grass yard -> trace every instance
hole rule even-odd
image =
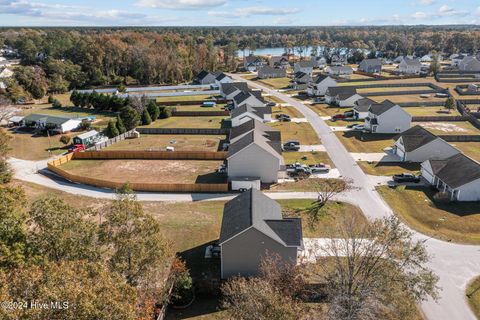
[[[416,122],[411,125],[419,125],[423,127],[433,133],[437,135],[480,135],[480,130],[474,127],[471,123],[467,121],[461,122]]]
[[[385,148],[393,146],[393,137],[396,135],[384,134],[376,134],[364,133],[356,131],[350,131],[346,132],[334,132],[349,152],[358,153],[378,153],[382,152]]]
[[[300,163],[308,165],[312,165],[322,163],[329,164],[333,169],[334,165],[326,152],[283,152],[283,157],[286,164],[292,164],[296,162],[300,162]],[[306,160],[303,158],[306,157]]]
[[[214,107],[205,107],[201,105],[193,105],[175,106],[175,107],[177,111],[193,111],[197,112],[212,111],[224,111],[225,104],[218,104]]]
[[[433,202],[433,197],[434,193],[429,187],[419,188],[411,188],[399,187],[392,189],[386,186],[382,186],[377,188],[385,200],[392,208],[395,213],[414,229],[424,234],[447,241],[480,245],[480,203],[460,203],[442,204]]]
[[[371,88],[367,88],[357,89],[357,91],[360,95],[364,93],[369,93],[390,92],[396,92],[409,91],[428,90],[432,90],[432,88],[427,86],[421,86],[417,87],[385,87]]]
[[[280,131],[282,136],[282,142],[294,139],[295,140],[299,140],[302,145],[316,145],[320,144],[320,140],[318,136],[309,123],[280,122],[274,123],[269,123],[269,125],[276,129]]]
[[[271,95],[264,95],[264,99],[268,102],[281,103],[279,104],[284,103],[286,102],[281,99],[275,96]]]
[[[341,108],[334,106],[330,106],[327,104],[313,104],[315,105],[310,105],[309,107],[320,116],[332,116],[339,113],[343,113],[347,111],[351,110],[351,108]]]
[[[222,128],[222,121],[227,117],[217,116],[215,117],[170,117],[166,119],[159,119],[147,126],[140,126],[146,128]]]
[[[164,150],[168,146],[174,147],[176,151],[218,151],[219,145],[226,140],[226,136],[218,135],[219,136],[211,135],[206,136],[198,135],[153,135],[143,134],[137,139],[127,139],[119,142],[103,150]]]
[[[286,192],[284,191],[293,192],[317,192],[319,184],[323,182],[328,179],[322,178],[310,178],[308,179],[299,180],[294,182],[289,182],[273,185],[270,188],[269,192]]]
[[[293,118],[302,118],[303,116],[297,109],[292,106],[276,106],[272,108],[272,119],[276,119],[276,115],[281,114],[286,114]]]
[[[394,174],[405,173],[413,173],[417,174],[420,170],[420,164],[416,163],[403,163],[375,162],[371,163],[362,161],[361,162],[357,162],[360,167],[366,174],[378,176],[393,176]]]
[[[479,162],[480,162],[480,147],[478,142],[457,142],[453,143],[449,143],[460,150],[466,155]]]
[[[283,77],[281,78],[262,79],[256,78],[254,80],[259,83],[270,87],[274,89],[285,89],[287,88],[292,84],[290,83],[291,79],[287,77]]]
[[[477,277],[471,282],[469,284],[466,291],[466,296],[470,306],[476,316],[476,317],[480,319],[480,277]]]
[[[209,94],[202,94],[199,92],[198,94],[185,96],[162,97],[157,97],[156,100],[158,102],[174,102],[193,101],[197,101],[209,99],[213,99],[215,97],[213,97]]]
[[[185,184],[196,183],[226,183],[226,177],[215,172],[218,167],[224,162],[222,161],[179,160],[123,160],[73,160],[61,166],[61,168],[72,174],[122,183],[173,183]]]
[[[11,138],[9,142],[10,151],[9,156],[20,159],[27,160],[40,160],[49,158],[50,156],[62,154],[67,151],[65,145],[59,141],[61,135],[49,136],[51,137],[43,136],[33,136],[32,133],[16,133],[9,131]],[[69,133],[68,136],[73,137],[80,133]]]
[[[406,103],[413,102],[417,103],[428,102],[441,102],[443,103],[447,100],[444,98],[440,98],[434,97],[434,94],[431,94],[429,98],[423,98],[419,96],[421,95],[394,95],[376,96],[368,97],[371,99],[378,102],[382,102],[387,99],[395,103]]]
[[[413,116],[460,116],[460,113],[456,110],[450,110],[450,114],[445,108],[441,107],[407,107],[403,109]]]

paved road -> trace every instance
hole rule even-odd
[[[455,244],[429,238],[419,233],[414,232],[417,239],[425,240],[427,249],[432,258],[429,265],[440,278],[439,285],[442,289],[438,303],[429,300],[422,303],[422,309],[427,319],[434,320],[475,320],[476,318],[465,299],[465,291],[467,283],[474,277],[480,274],[480,246],[474,246]],[[245,81],[253,88],[261,89],[266,93],[276,97],[295,107],[307,119],[321,139],[322,143],[325,147],[329,156],[344,177],[352,180],[354,185],[358,189],[358,193],[355,197],[354,201],[363,211],[366,216],[372,219],[385,217],[393,214],[392,210],[375,190],[375,182],[365,174],[327,124],[313,111],[300,102],[287,95],[254,82],[245,80],[237,75],[230,75],[238,81]]]

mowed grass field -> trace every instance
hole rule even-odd
[[[293,118],[301,118],[304,116],[292,106],[276,106],[272,108],[272,119],[276,119],[276,116],[280,114],[286,114]]]
[[[430,97],[426,98],[424,98],[419,95],[390,95],[376,96],[368,97],[371,99],[378,102],[382,102],[385,100],[389,100],[395,103],[407,103],[412,102],[416,103],[429,102],[439,102],[443,103],[447,100],[444,98],[438,98],[433,95],[435,94],[430,94]]]
[[[217,151],[221,142],[222,143],[226,140],[226,136],[218,135],[208,135],[204,136],[200,135],[152,135],[142,134],[138,139],[126,139],[104,149],[105,150],[165,150],[167,146],[174,147],[176,151]]]
[[[316,145],[320,144],[320,140],[318,136],[309,123],[280,122],[267,124],[280,131],[282,136],[282,142],[285,142],[289,140],[298,140],[303,145]]]
[[[404,110],[413,116],[460,116],[460,114],[456,109],[448,111],[448,110],[442,107],[407,107],[402,109],[404,109]]]
[[[170,117],[166,119],[159,119],[147,126],[140,126],[143,128],[222,128],[222,121],[227,117],[216,116],[218,117]]]
[[[26,160],[40,160],[49,158],[50,156],[59,155],[67,151],[66,146],[59,141],[61,135],[49,136],[37,136],[26,132],[16,133],[12,131],[8,131],[11,138],[9,142],[10,151],[8,152],[10,157]],[[68,136],[73,137],[80,133],[69,133]]]
[[[209,94],[201,94],[201,92],[196,93],[198,94],[193,95],[183,96],[163,97],[157,97],[156,100],[158,102],[174,102],[193,101],[198,101],[212,99],[216,98],[214,97],[213,97]]]
[[[226,182],[226,176],[216,173],[216,170],[224,161],[176,160],[123,160],[73,160],[61,166],[60,168],[72,174],[87,177],[122,183],[163,183],[170,184],[213,183],[222,183]]]
[[[474,127],[470,122],[466,121],[461,121],[457,122],[416,122],[411,125],[419,125],[433,133],[437,135],[480,135],[480,130]]]
[[[480,162],[480,143],[476,142],[457,142],[453,143],[449,143],[460,150],[466,155],[479,162]]]
[[[323,163],[330,165],[333,169],[334,165],[326,152],[283,152],[283,157],[286,164],[292,164],[298,162],[307,165],[311,165]]]
[[[290,84],[291,79],[287,77],[283,77],[281,78],[277,78],[265,79],[253,78],[255,79],[252,79],[261,84],[263,84],[270,87],[274,89],[285,89],[289,87],[291,83]]]
[[[373,162],[371,163],[362,161],[357,163],[360,167],[366,174],[378,176],[392,176],[396,174],[405,173],[411,173],[418,174],[420,170],[420,163],[400,163],[378,162]]]
[[[368,88],[361,88],[357,89],[357,93],[361,94],[364,93],[370,93],[389,92],[400,92],[407,91],[428,90],[432,90],[432,88],[428,86],[421,86],[415,87],[388,87]]]
[[[396,135],[380,134],[374,134],[364,133],[356,131],[350,131],[346,132],[334,132],[349,152],[358,153],[378,153],[382,152],[385,148],[390,147],[394,144],[393,137]]]
[[[421,188],[411,188],[399,187],[392,189],[386,186],[380,186],[378,190],[386,202],[392,207],[393,211],[411,227],[416,230],[422,233],[442,240],[480,245],[480,202],[440,204],[433,201],[433,192],[429,187]]]

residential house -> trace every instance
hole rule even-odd
[[[257,131],[261,132],[266,133],[272,137],[275,137],[275,135],[280,135],[280,132],[272,127],[265,124],[264,122],[253,119],[243,123],[238,126],[232,126],[229,136],[229,140],[230,144],[232,144],[239,140],[252,131]],[[274,139],[278,140],[278,138],[271,138]]]
[[[428,131],[422,127],[418,125],[407,130],[395,138],[395,143],[392,149],[392,153],[396,155],[400,158],[400,161],[407,162],[423,162],[427,160],[444,160],[461,152],[444,140]]]
[[[232,83],[233,81],[233,79],[222,72],[215,73],[216,77],[215,78],[215,83],[219,86],[223,83]]]
[[[259,108],[253,107],[247,104],[243,105],[231,111],[231,117],[232,127],[236,127],[248,121],[252,120],[256,120],[262,122],[272,122],[272,108],[268,106]]]
[[[461,71],[470,72],[480,72],[480,61],[474,56],[467,56],[469,57],[465,57],[458,65],[458,69]]]
[[[375,101],[368,98],[363,98],[361,99],[360,99],[355,102],[355,106],[353,108],[353,113],[354,113],[353,117],[357,120],[363,120],[368,117],[369,111],[369,109],[371,105],[376,103]]]
[[[427,63],[429,63],[433,61],[433,59],[431,55],[429,54],[427,54],[420,58],[420,62]]]
[[[265,66],[258,70],[258,78],[263,79],[275,78],[279,78],[286,77],[287,73],[286,74],[286,69],[280,68],[274,68],[270,66]]]
[[[248,92],[249,90],[248,86],[246,82],[234,82],[232,83],[222,83],[220,86],[221,95],[226,99],[228,100],[232,100],[235,96],[242,92]]]
[[[294,66],[294,71],[295,73],[300,72],[302,72],[311,76],[312,76],[313,73],[314,63],[310,60],[306,61],[300,61],[295,63]]]
[[[427,160],[421,164],[421,171],[422,177],[441,192],[447,193],[451,201],[458,201],[462,202],[471,201],[480,201],[480,164],[474,160],[468,157],[460,153],[443,160]]]
[[[335,105],[342,107],[351,107],[355,106],[355,102],[363,98],[363,97],[359,95],[354,87],[348,86],[341,87],[329,87],[326,91],[325,96],[325,100],[328,104]]]
[[[314,68],[324,69],[327,65],[327,60],[325,57],[321,56],[312,56],[311,60],[314,66]]]
[[[469,93],[476,94],[480,93],[480,85],[476,84],[468,84],[467,91]]]
[[[312,79],[311,75],[300,71],[295,73],[292,82],[292,88],[295,90],[307,90],[308,85],[312,80]]]
[[[336,54],[331,57],[331,65],[334,66],[343,66],[348,63],[347,58],[345,55],[338,55]]]
[[[219,243],[221,250],[221,278],[225,279],[237,276],[248,277],[260,275],[262,261],[266,258],[273,255],[279,258],[280,268],[286,264],[296,265],[299,254],[303,247],[303,239],[301,218],[283,218],[281,206],[258,190],[252,188],[226,203],[224,208]]]
[[[337,86],[337,82],[332,78],[330,76],[324,75],[319,75],[312,80],[308,84],[307,92],[309,96],[324,96],[328,88]]]
[[[30,127],[34,127],[40,130],[49,130],[54,132],[63,133],[69,132],[74,130],[78,128],[83,120],[76,118],[76,119],[57,116],[46,115],[40,114],[31,114],[23,118],[22,126]]]
[[[80,144],[86,146],[87,148],[106,141],[109,139],[103,135],[95,130],[92,130],[85,133],[79,135],[73,138],[73,143],[76,144]]]
[[[333,66],[326,68],[326,72],[331,76],[341,77],[345,78],[349,78],[353,73],[353,69],[349,66]]]
[[[269,63],[270,67],[275,68],[287,69],[288,68],[290,64],[289,63],[288,57],[284,56],[272,56],[269,61]]]
[[[418,75],[421,73],[422,65],[419,59],[412,59],[406,58],[399,64],[398,68],[398,72],[402,74],[407,74]]]
[[[465,54],[454,54],[450,56],[451,62],[452,60],[451,65],[453,67],[458,67],[460,63],[461,63],[463,59],[467,57],[467,55]]]
[[[401,133],[409,129],[411,125],[412,116],[401,107],[389,100],[386,100],[381,103],[372,104],[369,109],[369,113],[365,121],[365,129],[373,133],[384,133],[386,134]]]
[[[0,70],[0,79],[4,79],[11,78],[14,74],[15,73],[11,70],[7,68],[2,69],[4,70]]]
[[[283,168],[284,164],[282,153],[281,140],[281,136],[279,132],[272,128],[263,129],[264,127],[255,125],[251,130],[250,121],[238,127],[245,131],[236,133],[237,138],[232,140],[229,148],[227,160],[229,181],[233,181],[240,177],[257,177],[263,183],[277,183],[279,175]]]
[[[194,78],[194,82],[200,84],[204,85],[209,84],[214,84],[216,81],[216,75],[213,73],[209,72],[205,70],[203,70]]]
[[[261,68],[265,65],[263,59],[257,56],[251,55],[250,55],[244,58],[244,67],[247,71],[254,72],[258,71]]]
[[[245,104],[252,105],[250,106],[257,107],[265,107],[265,102],[262,97],[260,91],[249,91],[247,92],[241,92],[234,96],[233,100],[234,106],[234,108],[237,108]]]
[[[362,72],[369,73],[380,73],[382,69],[382,61],[379,59],[364,59],[359,65],[358,70]]]

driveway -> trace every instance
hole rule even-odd
[[[416,239],[425,241],[427,250],[431,257],[429,266],[439,277],[439,285],[442,289],[438,303],[431,300],[422,303],[422,309],[427,319],[434,320],[476,320],[475,316],[469,307],[465,297],[465,291],[468,281],[480,274],[480,246],[473,246],[449,243],[428,237],[412,230]],[[245,81],[253,88],[261,89],[266,93],[270,94],[290,104],[306,117],[320,138],[328,153],[341,175],[352,180],[355,187],[359,190],[352,201],[361,208],[365,215],[370,219],[386,217],[394,214],[391,209],[383,200],[376,190],[374,182],[358,167],[355,160],[349,153],[327,124],[312,110],[299,101],[288,96],[251,81],[247,81],[233,74],[231,76],[238,81]]]

